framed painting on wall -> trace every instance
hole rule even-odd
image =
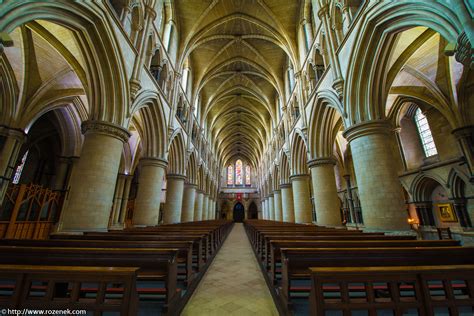
[[[445,204],[437,204],[438,209],[440,218],[442,222],[457,222],[458,220],[451,205],[452,204],[447,203]]]

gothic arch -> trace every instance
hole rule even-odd
[[[291,143],[291,175],[308,174],[308,166],[307,168],[308,155],[307,144],[302,133],[297,131],[293,135]]]
[[[395,34],[407,28],[418,26],[425,26],[439,33],[450,42],[455,42],[458,36],[463,30],[462,25],[454,12],[438,2],[432,2],[428,7],[423,2],[401,2],[388,3],[380,6],[375,6],[367,15],[362,24],[360,32],[355,40],[356,44],[351,55],[352,62],[347,74],[344,90],[344,108],[351,125],[370,120],[383,119],[385,115],[385,108],[387,93],[386,74],[384,70],[393,42]]]
[[[309,151],[311,159],[326,157],[329,157],[333,155],[335,138],[337,133],[343,125],[340,109],[341,109],[341,104],[335,93],[331,91],[325,91],[322,93],[319,92],[313,105],[309,120]]]
[[[171,137],[170,140],[170,144],[168,156],[168,174],[186,175],[186,166],[185,161],[186,157],[185,144],[183,134],[179,128]]]
[[[434,188],[439,185],[443,187],[449,193],[449,188],[445,185],[443,180],[433,175],[419,174],[412,183],[410,188],[410,192],[414,202],[426,202],[431,200],[431,194]]]
[[[195,152],[193,151],[189,156],[187,163],[186,174],[188,183],[197,185],[198,183],[198,169]]]
[[[148,91],[145,90],[138,95],[132,105],[131,111],[132,117],[139,116],[140,118],[137,128],[140,132],[141,139],[143,143],[144,154],[146,157],[165,158],[167,149],[167,142],[166,138],[167,132],[167,126],[165,118],[163,106],[156,92]],[[127,123],[127,127],[130,127],[132,120],[130,119]]]

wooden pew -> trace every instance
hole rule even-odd
[[[270,254],[264,259],[264,264],[269,273],[270,279],[276,286],[277,280],[276,276],[277,272],[277,267],[281,262],[281,248],[378,248],[409,247],[454,247],[460,245],[459,241],[449,240],[380,240],[382,239],[374,240],[324,240],[324,241],[315,239],[313,240],[270,240]]]
[[[437,265],[455,265],[474,264],[474,248],[464,247],[415,247],[411,248],[405,247],[396,247],[392,248],[281,248],[282,273],[281,286],[279,289],[280,296],[285,306],[290,306],[291,280],[309,280],[310,276],[308,268],[312,267],[345,267],[349,265],[353,267],[378,266],[412,266],[436,264]]]
[[[366,267],[310,268],[311,280],[310,307],[310,315],[315,316],[326,315],[327,311],[340,312],[344,315],[351,315],[351,312],[360,311],[367,311],[367,315],[378,315],[382,313],[392,315],[403,315],[409,310],[416,310],[417,315],[433,315],[440,314],[439,308],[444,308],[446,315],[472,315],[474,303],[474,265],[455,265],[451,266],[408,266]],[[331,284],[330,288],[327,284]]]
[[[3,294],[0,298],[0,304],[1,308],[45,310],[45,308],[59,310],[85,310],[100,316],[102,311],[117,312],[124,316],[133,316],[138,314],[137,307],[138,301],[136,286],[137,267],[102,267],[26,265],[6,265],[0,264],[0,273],[1,287]],[[84,299],[85,292],[84,283],[94,283],[98,285],[94,292],[95,298]],[[58,286],[65,288],[66,292],[57,291]],[[109,297],[111,293],[119,293],[119,296]],[[110,284],[120,285],[111,289]]]
[[[185,265],[185,284],[189,284],[192,280],[194,275],[192,257],[193,245],[193,241],[151,241],[103,240],[70,240],[66,239],[44,240],[38,240],[24,239],[20,240],[16,239],[2,239],[0,242],[0,246],[13,246],[36,247],[56,247],[79,248],[163,248],[179,249],[178,250],[177,264],[181,263]]]
[[[88,266],[111,267],[139,267],[138,274],[138,280],[155,281],[159,281],[164,283],[164,290],[160,291],[156,290],[155,293],[163,294],[165,297],[164,311],[172,311],[181,295],[177,288],[177,249],[143,248],[77,248],[55,247],[33,247],[11,246],[0,246],[0,264],[50,265],[69,266]],[[146,290],[138,289],[139,294]]]
[[[51,239],[56,240],[88,240],[92,242],[97,240],[112,241],[143,242],[168,242],[172,241],[193,242],[193,255],[197,257],[198,271],[201,271],[210,254],[204,251],[205,247],[203,244],[204,241],[202,236],[189,235],[179,236],[155,235],[134,235],[106,233],[89,233],[85,235],[71,234],[54,234],[50,235]]]

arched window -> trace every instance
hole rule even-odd
[[[251,173],[250,166],[247,165],[245,169],[245,184],[247,185],[251,185]]]
[[[28,150],[23,156],[21,162],[16,169],[14,177],[12,182],[14,183],[12,184],[18,184],[24,167],[28,154]]]
[[[227,169],[227,185],[229,186],[233,185],[234,179],[234,172],[233,165],[229,165]]]
[[[419,108],[415,111],[415,116],[414,118],[422,144],[424,151],[426,157],[437,155],[437,151],[428,122],[426,117]]]
[[[243,183],[242,166],[242,162],[240,159],[236,161],[235,168],[235,185],[242,185]]]

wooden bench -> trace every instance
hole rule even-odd
[[[405,247],[396,247],[392,248],[281,248],[281,253],[282,269],[281,286],[278,290],[281,298],[286,307],[290,305],[291,282],[294,280],[309,280],[310,274],[308,269],[311,267],[345,267],[349,265],[353,267],[376,266],[407,266],[428,265],[432,264],[439,265],[455,265],[474,264],[474,248],[464,247],[415,247],[411,248]],[[307,287],[302,289],[302,291],[308,291]]]
[[[350,315],[354,311],[365,312],[369,315],[405,315],[409,310],[416,315],[472,315],[474,303],[474,265],[454,265],[452,266],[406,266],[368,267],[310,268],[311,280],[310,307],[310,315],[317,316],[323,316],[329,311],[343,315]]]
[[[121,316],[137,315],[137,306],[138,302],[136,288],[137,267],[96,267],[25,265],[6,265],[0,264],[0,271],[1,290],[0,303],[1,308],[42,310],[46,308],[60,310],[85,310],[99,316],[103,312],[118,312]],[[90,290],[90,284],[95,284],[95,288]],[[85,293],[91,293],[93,297],[87,297]],[[66,290],[58,292],[58,288]]]
[[[210,254],[205,251],[205,246],[203,246],[203,236],[188,235],[182,236],[151,235],[138,235],[130,234],[132,235],[107,233],[90,233],[85,235],[71,234],[52,234],[50,237],[55,240],[87,240],[92,242],[97,240],[112,241],[143,242],[160,242],[181,241],[186,242],[188,241],[193,242],[193,256],[197,258],[198,271],[201,271]]]
[[[138,294],[149,293],[155,295],[164,295],[164,305],[163,309],[166,311],[172,311],[177,302],[180,298],[181,294],[177,287],[177,249],[143,248],[77,248],[55,247],[33,247],[11,246],[0,246],[0,264],[46,265],[73,266],[125,267],[138,267],[138,281],[162,282],[164,284],[163,288],[158,288],[154,287],[152,290],[138,287]]]
[[[76,240],[72,239],[39,240],[35,240],[25,239],[21,240],[13,239],[2,239],[0,242],[0,246],[12,246],[35,247],[55,247],[78,248],[163,248],[178,249],[178,254],[177,261],[178,265],[183,264],[185,269],[185,285],[189,284],[192,280],[194,275],[197,271],[197,269],[193,270],[193,241],[149,241],[107,240]],[[179,268],[177,273],[180,274]]]
[[[281,263],[281,248],[368,248],[419,247],[453,247],[461,245],[458,241],[450,240],[367,240],[296,240],[270,240],[270,253],[264,261],[265,268],[268,270],[270,278],[273,284],[277,285],[277,268]]]

